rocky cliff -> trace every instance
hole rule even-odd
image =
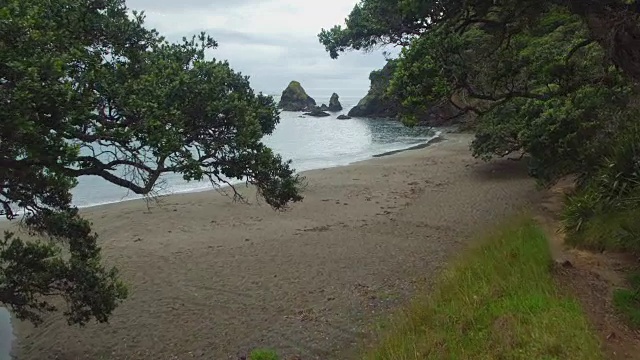
[[[366,96],[353,108],[349,111],[348,115],[354,117],[392,118],[397,117],[400,107],[400,101],[387,95],[386,91],[396,66],[395,60],[390,60],[382,69],[371,72],[369,78],[371,82],[370,88]]]
[[[389,60],[382,69],[371,72],[370,77],[371,85],[367,94],[354,108],[349,111],[348,115],[354,117],[387,118],[399,119],[402,108],[399,100],[387,94],[387,89],[396,68],[396,60]],[[426,108],[423,113],[415,115],[417,121],[416,125],[427,126],[450,126],[467,120],[467,116],[456,116],[459,112],[456,108],[449,103],[444,103]]]

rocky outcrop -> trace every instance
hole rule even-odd
[[[394,73],[397,67],[397,60],[389,60],[382,69],[371,72],[369,78],[371,83],[370,88],[366,96],[359,101],[357,105],[348,112],[348,116],[341,115],[336,119],[345,120],[355,117],[382,118],[400,120],[402,109],[401,102],[387,91]],[[421,126],[438,127],[442,127],[453,126],[461,124],[473,124],[474,116],[470,114],[461,114],[458,108],[463,108],[467,106],[473,106],[476,104],[466,104],[462,96],[453,96],[451,100],[456,104],[455,106],[449,102],[438,104],[428,104],[425,99],[425,108],[412,113],[416,120],[415,125]],[[329,107],[331,112],[334,96],[338,101],[338,94],[333,94]]]
[[[325,104],[322,104],[318,109],[321,111],[329,111],[329,107]]]
[[[330,99],[329,105],[328,107],[328,111],[335,112],[341,111],[343,108],[340,102],[339,101],[339,96],[335,93],[333,93]]]
[[[299,82],[295,81],[291,81],[287,88],[283,91],[278,107],[285,111],[308,111],[313,109],[316,107],[316,103],[314,99],[309,96],[305,91]]]
[[[315,109],[314,109],[311,111],[303,114],[305,115],[315,117],[325,117],[330,116],[330,114],[321,110],[319,108]]]
[[[359,101],[357,105],[349,111],[348,115],[354,117],[390,118],[397,118],[400,108],[400,102],[387,94],[387,89],[396,66],[396,60],[389,60],[383,69],[371,72],[369,78],[371,82],[370,89],[365,97]]]
[[[371,72],[370,77],[371,84],[370,89],[365,97],[359,101],[357,105],[349,111],[348,115],[352,117],[387,118],[399,119],[402,108],[399,100],[388,94],[387,90],[389,86],[390,81],[397,66],[396,60],[390,60],[382,69]],[[420,113],[414,114],[417,120],[417,125],[424,126],[450,126],[466,120],[463,116],[457,116],[458,110],[448,102],[444,104],[428,107]]]

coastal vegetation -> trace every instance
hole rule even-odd
[[[629,287],[627,288],[616,289],[614,293],[613,303],[616,308],[623,316],[631,326],[637,329],[640,328],[640,272],[634,271],[628,278]]]
[[[414,298],[410,304],[379,324],[378,337],[372,344],[364,348],[360,358],[374,360],[397,359],[577,359],[597,360],[606,358],[600,348],[600,343],[578,301],[559,288],[550,269],[553,263],[545,234],[529,215],[520,215],[502,222],[490,230],[454,262],[425,293]],[[277,354],[264,350],[255,350],[248,359],[278,359]],[[618,301],[628,305],[630,294],[621,292],[617,295]]]
[[[457,110],[448,119],[462,124],[476,134],[470,148],[476,158],[487,160],[509,156],[526,161],[530,174],[544,187],[553,185],[561,179],[573,179],[574,186],[566,196],[561,223],[568,244],[597,251],[617,251],[635,255],[640,254],[640,160],[640,0],[575,1],[571,0],[485,0],[471,1],[449,0],[361,0],[346,19],[346,25],[321,30],[318,38],[333,59],[350,50],[368,50],[387,45],[402,46],[384,94],[397,100],[399,116],[407,126],[423,123],[426,110],[449,105]],[[463,308],[448,312],[446,306],[464,306],[476,289],[456,289],[466,279],[462,275],[430,303],[410,312],[404,328],[394,330],[372,359],[429,358],[429,352],[439,348],[437,355],[448,354],[452,357],[475,358],[472,352],[493,342],[486,337],[476,344],[467,338],[455,339],[461,327],[470,326],[481,335],[490,322],[486,312],[474,313],[467,322],[447,323],[442,314],[465,313]],[[640,288],[636,277],[630,276],[629,289],[616,290],[613,303],[637,327],[640,310]],[[555,354],[552,349],[562,352],[573,347],[569,341],[555,347],[545,345],[524,357],[598,358],[595,346],[587,353]],[[518,293],[518,287],[529,288],[522,293],[539,300],[543,297],[535,287],[539,280],[514,277],[507,293]],[[483,276],[474,276],[486,268],[492,271],[510,257],[509,244],[503,241],[501,255],[486,262],[469,278],[482,283]],[[523,248],[522,262],[534,261],[541,249]],[[539,333],[528,320],[510,332],[510,336],[517,336],[519,329]],[[522,230],[513,230],[507,240],[522,242]],[[562,316],[579,313],[570,306],[557,308]],[[515,306],[504,313],[517,318],[522,311]],[[454,341],[471,346],[459,348],[449,347]],[[495,346],[477,354],[501,350]],[[578,344],[595,344],[584,337]],[[539,345],[545,342],[544,337],[536,337]],[[519,357],[509,352],[507,358]]]
[[[512,0],[496,2],[492,1],[365,0],[356,5],[346,21],[346,27],[336,26],[319,34],[320,41],[334,59],[347,50],[366,50],[386,44],[401,45],[403,49],[394,66],[385,94],[399,100],[401,117],[409,126],[418,123],[426,108],[448,103],[459,111],[452,118],[464,117],[466,122],[476,133],[472,148],[474,156],[485,160],[519,153],[527,156],[531,174],[543,185],[550,185],[566,175],[577,176],[575,193],[568,198],[564,216],[565,229],[577,243],[588,243],[581,234],[589,230],[588,222],[613,213],[627,214],[640,206],[640,169],[637,145],[640,141],[638,98],[639,65],[637,56],[640,27],[639,2],[615,0],[593,2]],[[607,243],[613,250],[635,250],[640,245],[640,238],[635,234]]]
[[[228,62],[206,59],[205,52],[216,47],[218,43],[204,33],[177,43],[169,43],[155,31],[144,28],[144,15],[128,10],[123,0],[84,1],[80,0],[43,1],[4,0],[0,9],[0,67],[0,97],[2,104],[0,115],[0,214],[10,220],[19,219],[36,241],[7,232],[0,244],[0,302],[11,309],[17,318],[40,324],[43,314],[58,310],[60,297],[67,302],[64,312],[69,324],[84,324],[93,319],[104,323],[128,293],[116,270],[103,264],[97,235],[72,203],[71,191],[80,176],[98,177],[140,195],[152,195],[164,173],[178,173],[186,180],[209,180],[213,186],[228,184],[230,180],[240,179],[254,185],[268,204],[279,210],[300,199],[300,180],[291,167],[262,143],[261,139],[272,132],[280,118],[273,98],[256,93],[250,88],[248,78],[232,70]]]
[[[356,117],[379,118],[393,119],[397,120],[403,118],[401,99],[398,95],[388,90],[391,84],[393,76],[397,68],[398,59],[387,59],[387,62],[382,69],[372,71],[369,76],[370,82],[370,87],[367,93],[349,112],[349,116]],[[447,126],[458,123],[455,119],[459,117],[459,111],[453,106],[447,103],[430,106],[421,106],[421,110],[412,115],[417,120],[416,125],[437,126]]]
[[[381,70],[375,70],[370,73],[369,79],[371,83],[368,93],[358,103],[358,104],[349,111],[348,116],[355,117],[396,117],[398,113],[399,103],[395,97],[386,91],[390,83],[391,77],[395,70],[396,64],[396,60],[390,60]]]
[[[567,197],[563,224],[570,242],[592,248],[637,252],[640,248],[640,229],[635,221],[640,203],[640,138],[638,96],[640,73],[640,2],[624,0],[579,1],[529,0],[485,1],[431,0],[362,0],[350,13],[345,27],[339,26],[322,30],[318,38],[333,59],[348,50],[366,50],[389,44],[403,46],[384,94],[400,101],[399,114],[407,125],[418,124],[425,109],[446,104],[457,109],[453,116],[475,132],[475,139],[471,146],[474,156],[486,160],[516,154],[526,157],[530,172],[542,185],[547,186],[566,176],[576,177],[576,190]]]
[[[230,183],[239,179],[253,186],[269,206],[279,210],[301,199],[302,180],[288,163],[261,142],[279,124],[279,110],[308,111],[311,116],[331,116],[322,110],[341,111],[337,93],[323,109],[296,82],[290,83],[277,106],[272,98],[252,91],[247,77],[233,70],[228,63],[204,56],[218,44],[205,33],[173,44],[144,26],[144,14],[129,11],[122,0],[3,1],[1,9],[0,76],[0,215],[21,222],[27,232],[6,232],[0,243],[0,301],[19,319],[41,324],[46,313],[62,310],[69,324],[107,321],[128,292],[117,270],[103,261],[97,235],[72,201],[71,191],[83,176],[97,177],[142,196],[153,196],[165,175],[175,173],[190,181],[210,181],[213,187],[229,185],[236,199],[244,199]],[[486,160],[522,153],[531,175],[546,187],[569,175],[575,179],[575,190],[567,196],[562,221],[569,243],[595,250],[640,252],[640,148],[638,85],[640,78],[640,1],[616,0],[579,1],[575,0],[362,0],[348,17],[346,26],[323,30],[318,37],[333,58],[348,50],[366,50],[389,44],[402,46],[401,55],[370,75],[371,90],[348,115],[399,117],[409,126],[428,122],[435,108],[442,118],[461,122],[474,131],[473,156]],[[160,243],[156,272],[177,274],[178,281],[141,282],[179,288],[163,309],[168,315],[181,307],[191,309],[191,334],[216,337],[201,329],[213,312],[207,302],[217,292],[236,297],[235,291],[218,291],[228,285],[211,285],[211,273],[228,268],[229,284],[284,287],[261,296],[293,304],[285,284],[298,282],[298,293],[314,294],[317,277],[352,272],[350,266],[369,262],[373,253],[380,256],[363,277],[370,276],[385,258],[427,264],[423,254],[435,253],[434,263],[445,250],[416,252],[414,247],[401,249],[394,240],[412,236],[424,245],[423,234],[447,240],[460,234],[461,221],[421,226],[432,233],[403,229],[404,225],[371,221],[406,209],[428,189],[441,192],[461,179],[470,163],[459,163],[460,173],[449,162],[442,178],[426,179],[421,165],[435,170],[438,165],[406,161],[402,170],[388,164],[360,174],[324,174],[347,189],[338,194],[329,184],[316,187],[317,210],[302,220],[276,223],[256,212],[247,220],[234,212],[227,221],[248,248],[225,249],[228,262],[204,270],[201,282],[175,287],[197,268],[183,265],[199,256],[200,263],[217,263],[202,255],[215,247],[207,242],[215,220],[196,225],[201,241],[167,253],[167,243]],[[601,359],[599,343],[577,301],[565,295],[554,283],[552,261],[545,235],[533,221],[524,216],[495,229],[455,263],[435,284],[429,296],[419,299],[381,329],[381,337],[364,357],[374,359],[477,358],[530,358]],[[629,289],[616,291],[613,302],[632,324],[640,325],[640,280],[632,274]],[[475,181],[470,193],[450,192],[466,199],[484,193],[482,216],[491,217],[492,200],[503,204],[524,192],[508,192],[498,183],[496,192],[482,192]],[[272,310],[279,321],[315,320],[304,310],[296,316],[271,307],[261,297],[260,315]],[[131,311],[130,324],[158,309],[154,293],[136,305],[149,312]],[[351,251],[344,251],[342,233],[358,221],[367,232],[352,232]],[[291,246],[289,231],[302,243],[300,234],[309,233],[304,249],[279,258]],[[163,228],[151,230],[152,236],[173,238],[170,210]],[[265,260],[282,266],[242,272],[270,250]],[[249,355],[249,359],[277,360],[277,352],[260,348]],[[342,285],[357,283],[366,301],[374,299],[361,279],[346,278]],[[380,192],[365,180],[383,173],[396,182],[378,184]],[[341,265],[306,277],[302,270],[335,262]],[[201,290],[198,307],[185,306],[182,296],[195,298],[195,289]],[[121,353],[146,344],[135,339],[120,348]],[[320,291],[322,302],[348,302]],[[321,232],[338,240],[333,247],[322,242]],[[322,213],[335,210],[330,221],[319,219]],[[471,203],[448,209],[454,216]],[[279,243],[263,247],[260,236]],[[334,312],[344,318],[348,312],[336,305]],[[147,247],[134,254],[151,258]],[[318,248],[339,249],[342,257]],[[373,243],[369,251],[346,257]],[[193,235],[194,229],[186,229],[183,240]],[[170,338],[167,349],[181,341]],[[394,261],[385,276],[398,268]],[[224,328],[222,336],[237,335]],[[295,273],[296,281],[281,275]],[[122,339],[115,329],[112,337]]]
[[[440,278],[426,296],[418,296],[408,307],[381,326],[381,338],[362,358],[373,360],[395,359],[603,359],[599,344],[579,303],[559,290],[549,270],[552,260],[544,233],[530,217],[522,216],[501,224],[479,241],[477,246],[460,257]]]

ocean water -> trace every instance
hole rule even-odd
[[[361,96],[353,95],[339,98],[345,110],[337,113],[332,113],[331,117],[317,118],[305,116],[300,112],[282,112],[280,122],[273,133],[262,140],[285,160],[292,160],[292,165],[297,171],[301,171],[347,165],[351,163],[367,159],[377,154],[403,149],[427,142],[435,137],[435,133],[429,128],[408,128],[396,121],[380,119],[356,118],[345,120],[336,119],[337,115],[344,114],[357,103]],[[80,177],[78,186],[73,190],[73,203],[80,207],[86,207],[135,199],[140,197],[125,189],[119,187],[97,177]],[[186,182],[177,174],[168,174],[162,178],[159,194],[169,194],[202,191],[211,189],[210,182]],[[319,104],[328,102],[331,93],[316,94],[309,93]]]

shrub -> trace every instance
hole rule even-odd
[[[563,224],[569,240],[572,244],[600,250],[608,249],[613,250],[640,252],[640,225],[637,221],[640,210],[640,124],[636,121],[639,117],[635,114],[618,122],[618,130],[603,153],[601,159],[596,166],[587,169],[580,175],[576,192],[566,198],[564,210],[562,216]]]
[[[636,328],[640,328],[640,271],[631,275],[629,279],[630,289],[619,289],[614,292],[614,304],[617,310],[624,316],[625,316],[631,325]]]
[[[584,221],[578,230],[567,231],[567,241],[569,244],[593,250],[600,251],[607,250],[640,253],[640,221],[640,209],[631,209],[622,211],[608,212],[604,211],[597,214]],[[565,225],[569,222],[565,219]]]

